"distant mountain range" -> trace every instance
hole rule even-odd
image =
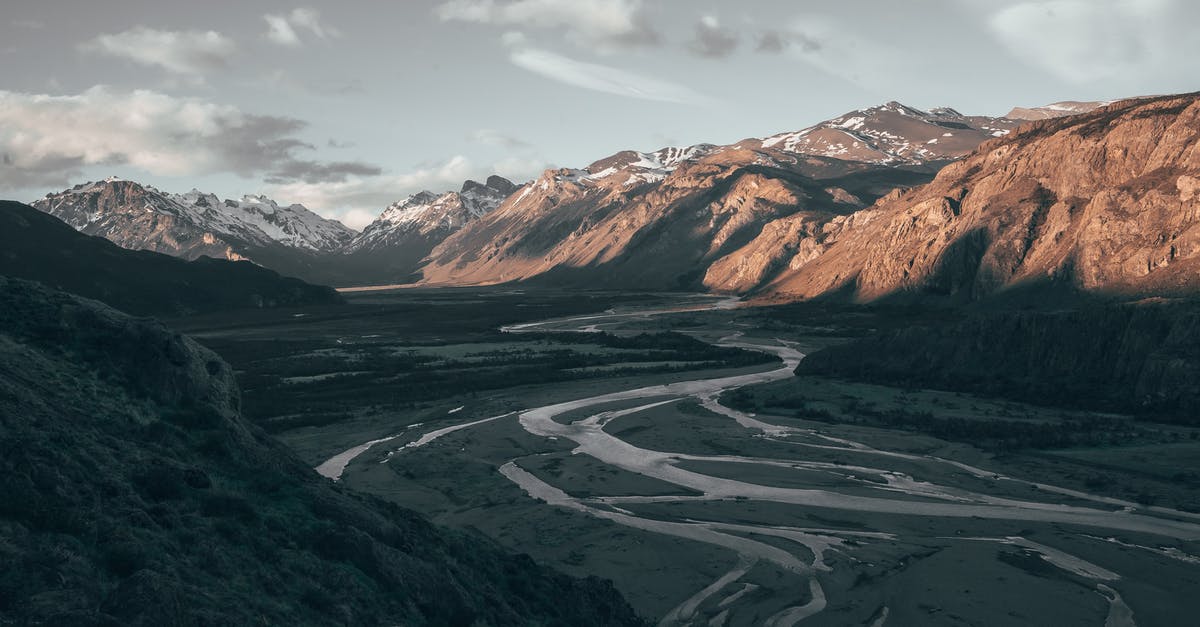
[[[249,257],[258,249],[281,246],[310,251],[331,251],[349,242],[356,234],[338,221],[322,218],[299,204],[283,207],[263,196],[245,196],[240,200],[220,200],[214,195],[193,190],[185,194],[169,194],[129,180],[110,178],[103,181],[82,184],[35,201],[33,206],[62,220],[83,233],[101,236],[126,248],[151,250],[189,259],[205,256],[235,260]]]
[[[496,175],[483,182],[467,181],[458,192],[422,192],[393,203],[360,234],[297,205],[283,207],[265,197],[249,196],[234,202],[203,193],[169,194],[130,181],[110,180],[86,184],[40,199],[33,205],[84,232],[105,237],[124,247],[153,250],[187,258],[204,256],[251,261],[308,280],[339,285],[416,282],[432,285],[475,285],[527,280],[562,286],[716,290],[732,292],[779,291],[781,277],[822,255],[834,239],[877,213],[867,209],[882,198],[929,182],[944,166],[967,155],[986,142],[1004,142],[1025,120],[1077,115],[1103,103],[1062,103],[1013,111],[1008,117],[967,116],[947,107],[925,111],[891,102],[849,113],[801,130],[721,146],[706,144],[648,152],[622,151],[579,169],[553,169],[520,187]]]

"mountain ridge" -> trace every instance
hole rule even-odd
[[[1200,182],[1200,96],[1186,95],[1121,101],[1081,115],[1030,122],[1009,136],[982,144],[972,155],[943,169],[930,184],[886,199],[846,220],[846,224],[826,237],[819,253],[803,260],[793,255],[786,271],[763,290],[785,298],[810,298],[850,290],[858,300],[874,300],[888,295],[921,293],[975,301],[1021,283],[1048,281],[1069,290],[1149,296],[1192,291],[1200,288],[1189,269],[1200,266],[1200,225],[1195,210]]]
[[[847,221],[863,222],[867,216],[851,217],[890,192],[927,182],[943,166],[963,157],[982,143],[1014,132],[1017,120],[965,115],[947,106],[925,111],[894,102],[849,112],[801,130],[725,145],[701,144],[642,152],[626,149],[580,168],[554,168],[522,186],[493,175],[484,183],[466,181],[458,192],[419,192],[391,204],[359,234],[339,234],[313,245],[298,245],[275,232],[265,237],[219,237],[218,228],[181,230],[173,213],[155,214],[152,226],[137,226],[149,220],[134,199],[112,221],[134,224],[109,228],[90,211],[67,211],[53,198],[43,199],[40,206],[71,223],[134,248],[163,249],[174,254],[248,259],[301,278],[342,285],[416,282],[428,285],[474,285],[533,280],[562,286],[645,285],[661,289],[699,289],[743,293],[760,289],[802,257],[816,258],[829,234],[842,231]],[[167,199],[186,206],[174,214],[185,215],[266,204],[259,196],[228,202],[194,191]],[[1042,108],[1057,114],[1089,103],[1061,103]],[[691,226],[677,228],[660,221],[688,221]],[[654,239],[664,236],[673,241],[655,246]]]

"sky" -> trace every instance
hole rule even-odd
[[[283,203],[298,203],[359,229],[390,203],[422,190],[446,191],[495,173],[523,183],[550,167],[581,167],[620,150],[734,141],[800,129],[851,110],[895,100],[921,109],[947,105],[968,114],[1002,115],[1013,107],[1200,90],[1200,3],[1193,0],[377,0],[204,2],[163,0],[6,0],[0,16],[0,197],[28,201],[82,182],[118,175],[176,193],[196,188],[228,198],[263,193]]]

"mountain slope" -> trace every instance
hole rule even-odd
[[[152,320],[130,318],[104,306],[31,283],[0,277],[0,561],[0,623],[78,625],[327,624],[486,625],[632,625],[640,623],[608,582],[574,579],[540,568],[527,557],[507,555],[484,538],[436,528],[414,513],[349,491],[323,479],[239,415],[239,397],[230,368],[213,353]]]
[[[848,218],[808,246],[817,252],[804,252],[804,242],[792,245],[799,251],[781,262],[789,268],[763,290],[780,298],[808,298],[844,291],[863,301],[891,295],[938,295],[960,300],[978,299],[1019,286],[1050,285],[1056,293],[1075,290],[1122,295],[1193,293],[1200,285],[1200,97],[1192,95],[1123,101],[1081,115],[1030,123],[1007,137],[987,142],[968,158],[945,167],[930,184],[902,194],[895,194]]]
[[[424,282],[436,284],[486,284],[517,280],[537,280],[558,285],[684,289],[696,287],[705,267],[757,231],[764,221],[784,214],[807,213],[819,220],[863,206],[860,197],[872,198],[873,188],[856,185],[844,190],[842,180],[819,181],[798,173],[791,163],[780,163],[760,151],[724,150],[662,168],[642,168],[640,159],[624,167],[613,167],[608,159],[583,170],[551,170],[513,195],[495,211],[458,232],[434,249],[423,271]],[[892,175],[900,184],[923,181],[920,173],[898,171]]]
[[[175,315],[227,309],[339,303],[340,299],[332,289],[281,276],[274,272],[245,261],[236,262],[206,258],[188,261],[152,252],[126,250],[103,238],[84,235],[57,219],[28,206],[10,201],[0,201],[0,275],[34,280],[101,301],[133,314]]]
[[[893,190],[926,182],[945,162],[965,154],[987,138],[1008,133],[1016,124],[1008,120],[965,116],[948,109],[923,112],[894,103],[851,113],[802,131],[725,146],[704,145],[646,153],[624,151],[580,169],[550,170],[509,197],[498,209],[464,227],[433,250],[422,272],[426,284],[489,284],[513,281],[539,281],[558,285],[749,291],[772,279],[791,254],[803,253],[791,244],[836,227],[847,216]],[[756,250],[742,250],[752,242],[760,242]]]

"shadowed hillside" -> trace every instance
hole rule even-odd
[[[534,625],[630,625],[640,623],[609,583],[569,578],[541,568],[527,557],[507,555],[481,537],[436,529],[417,514],[344,489],[321,478],[241,416],[231,368],[211,352],[153,320],[131,318],[93,301],[76,298],[31,282],[0,278],[0,565],[0,624],[121,625],[273,624]]]
[[[56,218],[17,202],[0,201],[0,275],[33,280],[77,294],[99,300],[129,313],[143,315],[177,315],[233,309],[339,303],[341,299],[334,290],[286,277],[251,263],[202,258],[190,262],[158,253],[126,250],[105,239],[81,234]]]
[[[1200,309],[1195,302],[1149,303],[1086,307],[1055,312],[1015,311],[971,315],[957,323],[897,329],[816,352],[800,363],[797,374],[822,374],[880,383],[967,391],[1021,399],[1037,403],[1134,413],[1160,420],[1172,419],[1195,424],[1200,410]]]

